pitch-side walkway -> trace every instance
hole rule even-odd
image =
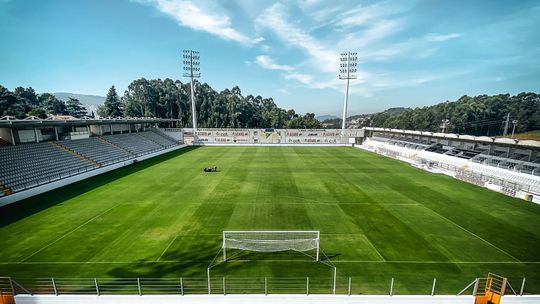
[[[98,304],[136,304],[140,303],[161,304],[177,303],[194,304],[250,304],[254,303],[261,304],[286,304],[296,303],[307,304],[311,303],[346,304],[461,304],[473,304],[475,299],[471,296],[420,296],[408,295],[396,296],[342,295],[264,295],[190,295],[186,296],[174,295],[158,295],[138,296],[130,295],[126,296],[116,295],[105,295],[101,296],[87,295],[40,295],[36,296],[24,295],[18,295],[15,300],[17,304],[46,304],[67,303]],[[506,296],[502,299],[502,303],[507,304],[525,304],[540,303],[540,295],[528,295],[524,296]]]

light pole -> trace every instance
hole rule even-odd
[[[345,53],[341,53],[340,58],[340,68],[339,79],[346,80],[346,87],[345,92],[343,113],[342,120],[342,133],[344,136],[346,126],[346,122],[348,102],[349,84],[350,79],[357,79],[356,71],[357,72],[356,66],[357,66],[357,52],[347,52]]]
[[[183,77],[190,77],[190,84],[191,92],[190,96],[191,100],[192,114],[193,132],[194,142],[196,139],[197,124],[196,109],[195,101],[194,84],[194,78],[200,78],[200,56],[198,51],[188,50],[183,50],[183,56],[184,72]]]
[[[518,120],[514,120],[516,119],[512,120],[513,127],[512,131],[512,135],[511,138],[514,138],[514,135],[517,123],[518,123]]]
[[[441,124],[442,133],[446,133],[445,132],[449,124],[449,120],[448,119],[444,119],[443,121],[442,119],[442,126]]]

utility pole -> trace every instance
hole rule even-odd
[[[510,113],[508,113],[506,118],[505,125],[504,129],[503,136],[506,136],[508,132],[509,123],[510,119]]]
[[[512,130],[512,136],[510,137],[514,138],[514,135],[517,123],[518,123],[518,120],[514,120],[516,119],[512,120],[513,127]]]
[[[201,74],[200,73],[200,56],[198,51],[188,50],[183,50],[183,56],[184,72],[183,77],[190,77],[190,85],[191,95],[190,93],[191,100],[192,114],[193,132],[193,136],[194,142],[196,141],[197,121],[196,108],[194,88],[194,78],[199,78]]]
[[[446,133],[445,132],[449,124],[449,120],[448,119],[444,119],[443,121],[442,119],[442,126],[441,124],[442,133]]]
[[[345,133],[346,123],[348,103],[349,83],[350,79],[357,79],[356,71],[357,72],[356,66],[357,66],[357,52],[348,52],[346,53],[341,53],[340,62],[340,68],[339,79],[346,80],[346,87],[345,92],[343,113],[342,120],[342,135],[346,134]]]

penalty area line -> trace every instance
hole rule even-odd
[[[157,262],[159,262],[163,256],[168,250],[178,237],[180,235],[176,235],[171,241],[168,245],[162,252],[156,261]]]
[[[46,245],[40,249],[36,251],[20,261],[19,263],[22,263],[39,253],[53,245],[67,236],[76,231],[97,218],[100,217],[108,212],[114,208],[120,205],[120,203],[116,205],[115,205],[104,211],[98,214],[81,224],[66,233],[59,237],[55,240]]]

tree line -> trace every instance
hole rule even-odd
[[[266,98],[251,95],[243,96],[238,86],[218,92],[206,83],[195,82],[195,90],[198,127],[206,128],[321,128],[322,126],[313,113],[308,113],[302,116],[298,114],[292,109],[286,110],[277,106],[272,98]],[[149,80],[143,78],[132,81],[121,98],[113,85],[109,90],[104,105],[98,107],[98,115],[106,117],[151,117],[176,119],[178,126],[187,127],[192,127],[190,95],[191,88],[189,83],[183,83],[178,80],[166,79],[157,79]]]
[[[57,115],[68,115],[79,118],[88,115],[86,108],[82,105],[80,101],[71,97],[66,101],[60,100],[50,93],[37,94],[32,87],[24,88],[19,86],[12,92],[0,84],[0,117],[7,116],[12,116],[19,119],[23,119],[30,116],[34,116],[40,118],[46,118],[48,114]]]
[[[218,92],[206,83],[195,82],[196,104],[198,127],[229,128],[321,128],[322,126],[313,113],[302,115],[297,114],[293,109],[286,110],[277,106],[272,98],[251,95],[243,96],[238,86]],[[142,78],[130,83],[123,96],[119,96],[114,85],[109,89],[104,104],[97,107],[97,115],[101,117],[147,117],[176,119],[178,127],[192,127],[190,95],[190,84],[170,79],[155,79],[149,80]],[[89,114],[78,100],[71,98],[65,102],[48,93],[38,94],[31,87],[27,88],[18,87],[12,92],[0,85],[0,116],[10,115],[20,119],[30,116],[45,118],[50,114],[55,115],[70,115],[75,117],[94,116],[94,112]]]
[[[379,127],[440,132],[443,120],[447,120],[446,132],[484,136],[492,136],[501,135],[505,126],[507,114],[510,115],[509,131],[513,126],[512,121],[516,122],[516,133],[531,131],[540,129],[540,95],[535,93],[521,93],[513,96],[508,94],[469,96],[463,96],[456,101],[448,101],[431,106],[403,109],[396,112],[383,112],[371,115],[367,121],[366,125]]]

